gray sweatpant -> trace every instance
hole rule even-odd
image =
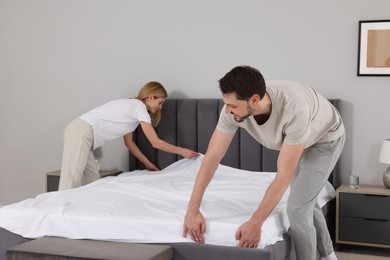
[[[318,143],[306,149],[301,158],[292,181],[290,189],[291,189],[287,205],[287,211],[290,223],[289,233],[293,241],[297,260],[314,260],[316,256],[316,245],[320,255],[325,257],[334,251],[333,246],[322,211],[316,203],[318,195],[331,173],[341,154],[345,140],[345,134],[337,140],[325,143]]]

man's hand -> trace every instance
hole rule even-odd
[[[187,210],[183,226],[183,237],[186,237],[188,233],[189,233],[192,240],[198,243],[204,243],[204,240],[203,235],[206,231],[206,225],[205,220],[202,214],[199,210]]]
[[[236,232],[235,239],[240,241],[238,247],[257,248],[260,241],[261,235],[261,228],[260,224],[255,222],[256,221],[249,220],[241,225]]]

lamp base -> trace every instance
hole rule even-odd
[[[390,165],[385,171],[383,177],[383,182],[386,187],[386,188],[390,189]]]

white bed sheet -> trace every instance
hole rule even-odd
[[[36,197],[0,208],[0,226],[12,232],[28,238],[36,238],[44,236],[56,236],[77,239],[90,239],[128,242],[151,243],[192,242],[189,238],[182,237],[182,224],[195,179],[203,157],[203,155],[195,159],[183,159],[166,168],[160,172],[138,171],[123,173],[116,177],[107,177],[88,185],[70,190],[40,194]],[[235,233],[240,224],[248,220],[259,204],[269,183],[273,180],[276,173],[243,171],[220,165],[214,177],[205,193],[201,209],[206,219],[207,229],[205,236],[205,243],[219,245],[236,246]],[[259,248],[263,248],[267,245],[280,241],[289,226],[286,210],[286,203],[289,191],[287,191],[283,198],[262,227],[262,234]],[[331,184],[327,183],[320,194],[318,202],[321,207],[328,201],[335,197],[335,192]]]

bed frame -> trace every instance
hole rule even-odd
[[[223,104],[221,99],[167,99],[162,109],[162,119],[156,130],[159,137],[167,142],[194,150],[204,154],[207,149],[208,143],[217,123]],[[227,260],[242,259],[253,260],[257,259],[268,260],[280,260],[289,259],[293,254],[289,236],[284,233],[284,240],[263,249],[253,249],[190,243],[168,243],[173,249],[173,260],[212,260],[219,259]],[[239,129],[221,163],[225,165],[245,170],[258,171],[276,171],[276,163],[278,151],[270,150],[262,146],[249,135],[245,130]],[[147,140],[142,131],[139,127],[133,135],[136,143],[146,156],[161,169],[162,169],[182,158],[179,156],[154,149]],[[26,242],[30,240],[0,228],[0,260],[5,259],[6,250],[12,246]],[[331,235],[334,236],[335,204],[333,200],[323,208]],[[337,164],[329,180],[336,189],[340,184],[339,164]],[[138,161],[130,153],[129,160],[129,170],[144,169],[144,165]],[[340,108],[340,100],[334,99],[330,102],[338,109]]]

